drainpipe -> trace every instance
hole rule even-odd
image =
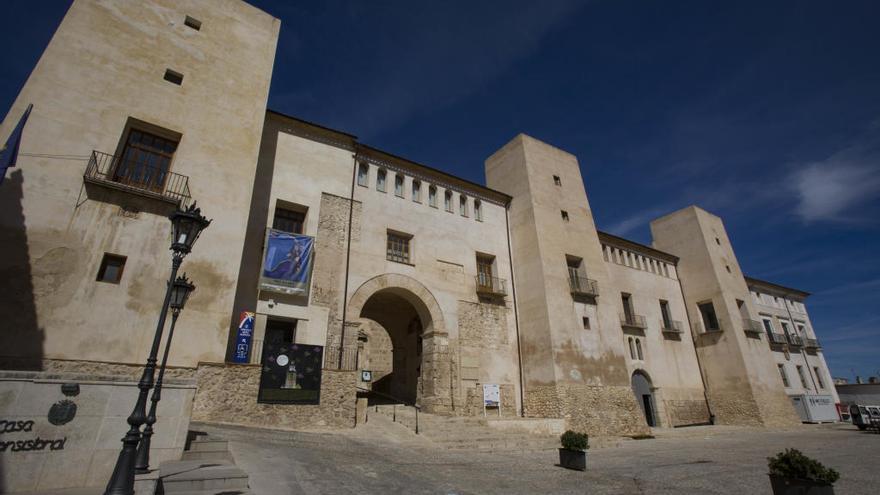
[[[712,412],[710,402],[708,396],[708,389],[706,379],[704,375],[704,371],[696,345],[696,340],[692,330],[693,328],[687,308],[688,304],[684,291],[677,264],[676,263],[675,268],[676,277],[685,306],[685,316],[688,323],[689,333],[691,333],[693,346],[700,373],[701,380],[704,388],[704,398],[709,416],[709,423],[713,425],[715,424],[715,417]]]
[[[520,416],[525,418],[524,391],[524,384],[522,358],[518,317],[518,310],[516,296],[516,291],[514,279],[514,269],[512,259],[512,249],[510,236],[509,217],[509,211],[510,201],[505,206],[505,215],[507,239],[509,263],[511,278],[511,288],[514,310],[517,351],[520,404]]]
[[[340,343],[338,363],[338,369],[342,370],[344,347],[344,342],[346,330],[347,306],[347,296],[349,281],[349,271],[350,259],[352,222],[353,214],[354,194],[356,186],[356,178],[358,166],[358,144],[356,141],[353,145],[353,165],[349,213],[348,217],[347,240],[345,267],[342,317]]]

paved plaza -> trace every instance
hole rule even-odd
[[[210,433],[228,438],[237,464],[249,473],[251,490],[257,494],[340,494],[345,493],[468,494],[555,493],[628,494],[695,493],[756,494],[771,493],[764,459],[787,447],[797,448],[841,472],[841,480],[834,486],[837,494],[873,494],[880,485],[880,435],[860,432],[850,425],[808,425],[788,431],[731,427],[695,427],[672,430],[658,430],[654,439],[624,441],[617,447],[593,449],[588,454],[588,472],[574,472],[557,467],[557,451],[506,453],[453,452],[440,449],[397,424],[382,419],[346,432],[283,432],[250,429],[205,427]]]

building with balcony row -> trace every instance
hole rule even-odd
[[[29,102],[35,105],[23,135],[19,162],[0,187],[0,272],[5,282],[0,312],[11,331],[1,335],[3,369],[132,376],[145,360],[169,269],[167,214],[194,201],[214,220],[182,267],[198,287],[179,320],[169,362],[173,376],[195,379],[194,420],[267,426],[354,425],[358,396],[373,394],[445,415],[474,415],[483,413],[485,385],[498,386],[500,415],[564,419],[571,427],[595,434],[637,435],[649,428],[709,423],[775,425],[799,422],[788,394],[836,397],[822,351],[803,304],[807,293],[744,276],[720,218],[694,206],[652,221],[652,247],[597,231],[576,156],[526,135],[516,136],[485,161],[486,184],[477,184],[360,142],[356,136],[266,109],[280,21],[238,0],[151,1],[134,3],[75,0],[0,127],[4,140]]]

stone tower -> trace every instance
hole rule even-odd
[[[655,247],[680,257],[678,268],[694,339],[705,381],[709,403],[717,424],[778,426],[801,424],[784,390],[780,376],[760,329],[750,325],[758,316],[723,223],[720,218],[697,207],[692,206],[652,221],[651,228]]]
[[[520,134],[486,160],[487,186],[512,196],[509,212],[509,226],[519,320],[524,392],[525,416],[566,418],[571,427],[583,429],[592,434],[633,434],[647,431],[631,389],[624,356],[616,295],[607,293],[610,283],[603,261],[601,248],[576,156],[525,135]],[[590,330],[585,330],[582,318],[591,319]]]

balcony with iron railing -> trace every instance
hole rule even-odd
[[[661,320],[661,332],[669,334],[681,334],[683,331],[683,327],[682,322],[670,320],[668,321]]]
[[[490,276],[486,274],[479,274],[475,276],[476,292],[481,295],[488,296],[507,296],[506,284],[506,280],[501,278]]]
[[[799,336],[791,334],[790,334],[786,337],[788,337],[788,343],[793,346],[803,346],[804,343],[802,338]]]
[[[167,168],[161,168],[138,162],[127,160],[123,160],[119,157],[98,151],[92,151],[90,158],[83,176],[85,182],[128,192],[174,204],[184,208],[188,205],[191,198],[187,176],[168,171]]]
[[[770,344],[783,345],[787,343],[786,338],[784,334],[774,333],[770,333],[768,336],[768,341]]]
[[[622,327],[627,328],[643,330],[647,328],[646,318],[641,315],[622,313],[618,316],[620,316],[620,322]]]
[[[745,318],[747,319],[743,319],[743,328],[746,333],[755,333],[759,334],[764,332],[764,329],[762,323],[758,321]]]
[[[804,344],[805,348],[812,350],[816,350],[821,348],[821,347],[817,339],[809,338],[805,338],[804,340]]]
[[[598,285],[597,281],[573,274],[569,274],[570,291],[573,296],[581,296],[594,297],[598,296]]]
[[[706,327],[701,320],[693,322],[694,332],[699,335],[702,334],[717,334],[723,332],[720,322],[716,323],[716,327]]]

